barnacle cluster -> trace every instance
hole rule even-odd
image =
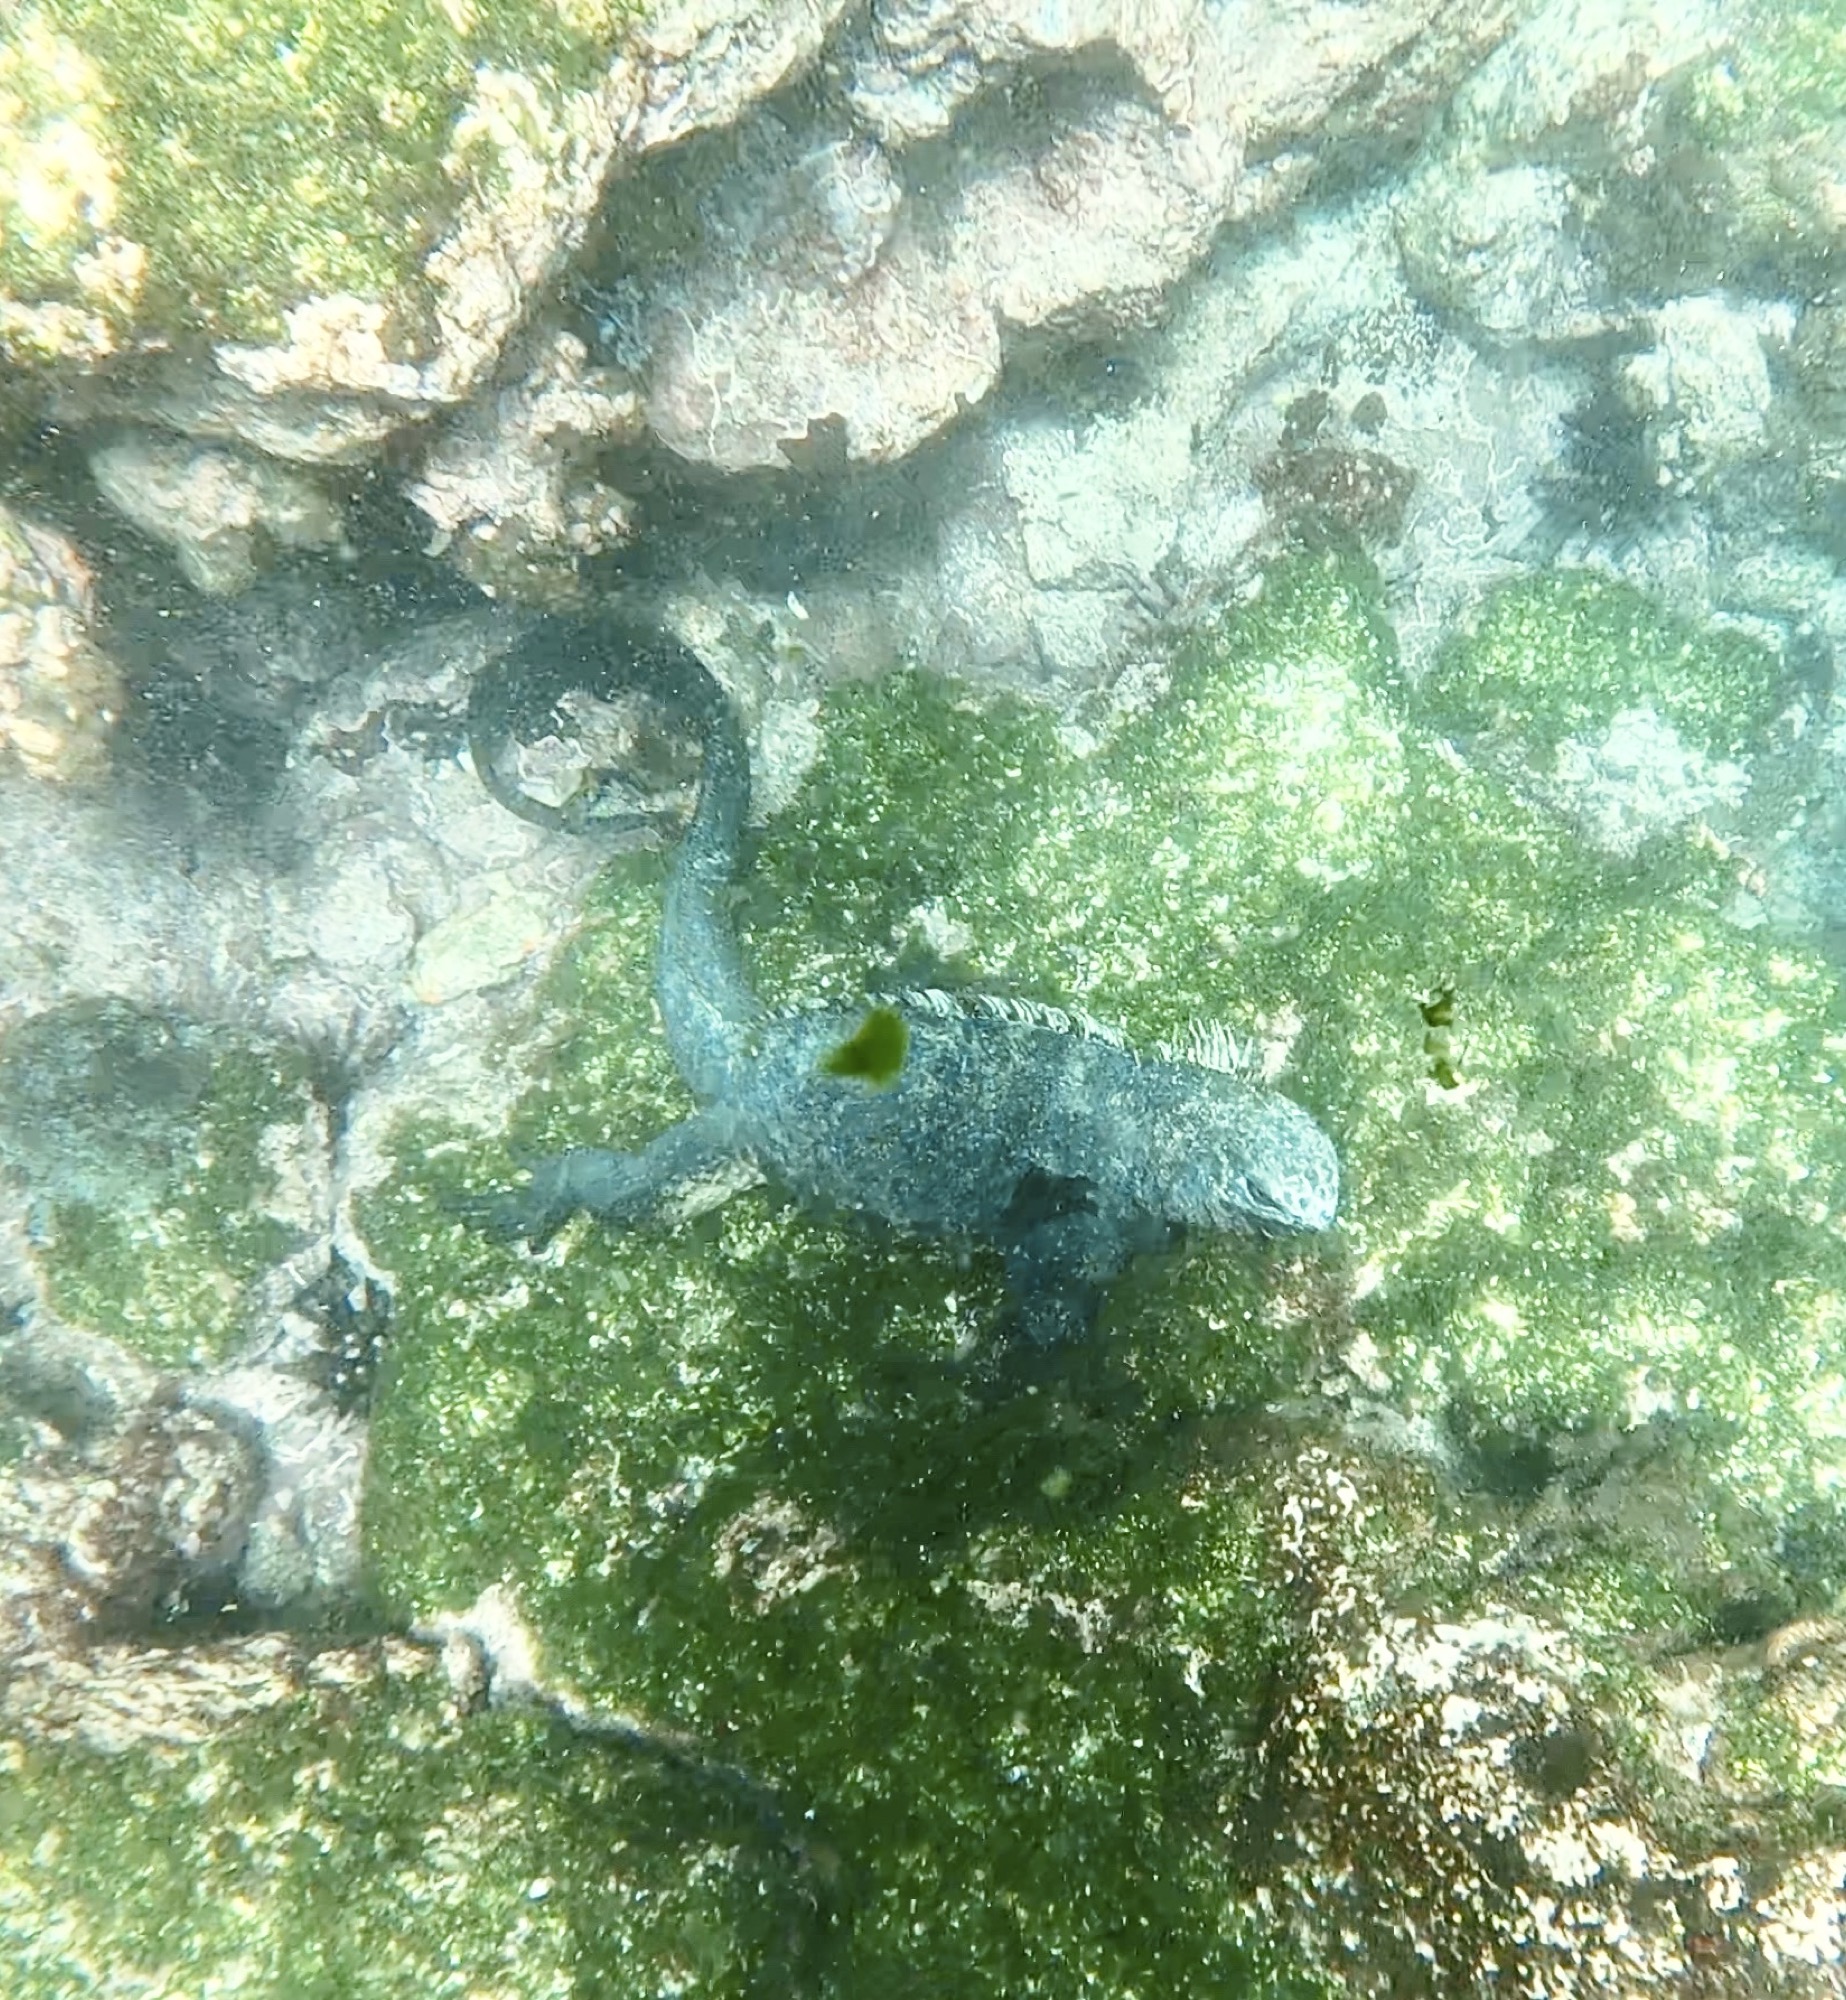
[[[1276,1560],[1305,1603],[1305,1650],[1270,1714],[1232,1825],[1257,1904],[1290,1928],[1306,1956],[1353,1994],[1445,1996],[1493,1991],[1554,2000],[1590,1995],[1828,1993],[1843,1942],[1839,1898],[1846,1881],[1846,1851],[1819,1845],[1770,1858],[1779,1841],[1738,1843],[1743,1830],[1647,1749],[1650,1728],[1664,1745],[1674,1734],[1646,1674],[1593,1659],[1563,1626],[1487,1596],[1460,1617],[1392,1611],[1360,1550],[1390,1504],[1366,1461],[1314,1446],[1299,1459],[1277,1512]]]

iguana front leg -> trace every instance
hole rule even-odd
[[[471,1198],[461,1205],[467,1220],[501,1237],[524,1237],[534,1249],[543,1247],[572,1215],[583,1210],[611,1228],[627,1228],[650,1222],[677,1223],[718,1204],[763,1178],[743,1141],[739,1119],[728,1107],[711,1107],[666,1130],[636,1154],[581,1146],[535,1162],[526,1186]]]
[[[1174,1233],[1157,1219],[1125,1211],[1107,1201],[1095,1181],[1056,1176],[1033,1168],[1019,1179],[998,1231],[1019,1332],[1034,1346],[1060,1346],[1086,1338],[1109,1285],[1135,1256],[1170,1246]]]

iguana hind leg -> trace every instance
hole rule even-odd
[[[535,1250],[547,1243],[573,1214],[583,1210],[611,1228],[627,1228],[653,1221],[679,1222],[760,1181],[760,1172],[741,1142],[737,1117],[725,1107],[714,1107],[679,1122],[634,1154],[583,1146],[534,1162],[527,1185],[467,1199],[460,1207],[465,1218],[495,1235],[525,1238]]]

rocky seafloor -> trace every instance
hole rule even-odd
[[[1846,909],[1846,9],[1647,0],[834,4],[153,5],[43,0],[0,25],[0,1913],[7,1994],[216,1995],[1829,1995],[1846,1992]],[[775,1004],[930,981],[1082,1009],[1149,1047],[1207,1026],[1317,1116],[1341,1154],[1339,1225],[1312,1239],[1217,1239],[1134,1266],[1081,1347],[1012,1350],[999,1259],[812,1217],[759,1189],[684,1227],[613,1236],[579,1220],[538,1254],[465,1227],[464,1200],[564,1144],[639,1145],[688,1109],[652,999],[666,845],[508,810],[619,765],[651,797],[684,796],[697,752],[650,712],[519,677],[522,638],[613,604],[676,633],[719,673],[749,719],[758,804],[734,911],[756,981]]]

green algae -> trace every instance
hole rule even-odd
[[[1738,145],[1767,129],[1783,132],[1821,132],[1837,122],[1846,87],[1846,8],[1837,0],[1745,0],[1734,36],[1727,41],[1721,61],[1695,71],[1690,103],[1707,137],[1715,144]]]
[[[36,104],[56,82],[59,125],[0,176],[9,204],[0,238],[0,290],[16,298],[100,302],[81,261],[112,241],[136,246],[137,279],[112,300],[117,319],[192,337],[266,338],[280,332],[285,310],[311,295],[345,291],[392,304],[406,332],[416,323],[420,266],[468,174],[494,172],[491,146],[454,158],[458,125],[482,66],[517,72],[553,104],[596,80],[619,28],[640,10],[617,0],[563,6],[538,0],[472,0],[467,7],[354,0],[309,7],[296,0],[200,0],[179,9],[158,0],[45,0],[19,14],[0,37],[0,90],[11,71]],[[45,163],[61,148],[65,162],[54,175]]]
[[[1710,845],[1670,843],[1619,867],[1465,761],[1417,713],[1364,573],[1318,558],[1277,569],[1260,599],[1190,641],[1153,708],[1080,734],[1021,704],[985,707],[912,677],[837,692],[807,790],[766,832],[738,904],[752,963],[769,998],[858,993],[879,970],[928,960],[1013,995],[1078,1003],[1147,1040],[1211,1019],[1287,1062],[1285,1082],[1337,1135],[1347,1182],[1339,1233],[1302,1244],[1211,1243],[1123,1280],[1094,1350],[1045,1362],[991,1354],[1003,1296],[994,1259],[887,1240],[746,1195],[690,1229],[610,1238],[578,1224],[536,1261],[457,1230],[437,1197],[505,1174],[505,1160],[440,1131],[404,1135],[404,1172],[364,1216],[378,1256],[399,1275],[397,1329],[374,1425],[366,1530],[375,1587],[395,1616],[422,1615],[510,1578],[551,1673],[739,1762],[825,1830],[854,1886],[841,1977],[909,1992],[1288,1986],[1213,1829],[1297,1635],[1298,1600],[1272,1559],[1291,1458],[1263,1447],[1270,1412],[1333,1378],[1363,1340],[1368,1398],[1471,1494],[1439,1529],[1415,1479],[1385,1480],[1352,1557],[1385,1603],[1463,1616],[1490,1558],[1516,1559],[1525,1601],[1618,1671],[1638,1631],[1697,1638],[1830,1601],[1846,1440],[1843,1027],[1835,977],[1818,957],[1727,925],[1728,873]],[[658,867],[618,868],[540,1016],[573,1027],[514,1125],[514,1156],[566,1143],[637,1144],[685,1109],[649,1009]],[[1598,705],[1650,698],[1640,643],[1634,687],[1585,677],[1610,601],[1573,613],[1521,613],[1528,727],[1567,733]],[[1728,641],[1658,619],[1683,717],[1730,743],[1768,698]],[[1487,616],[1452,685],[1490,683],[1510,627]],[[1431,1006],[1447,1016],[1444,1076],[1425,1047]],[[1795,1575],[1780,1530],[1796,1521],[1811,1552]]]
[[[616,1745],[583,1746],[536,1717],[461,1716],[426,1665],[384,1674],[359,1663],[320,1673],[261,1712],[220,1726],[207,1742],[99,1753],[65,1743],[13,1749],[0,1763],[0,1939],[14,2000],[43,2000],[80,1990],[203,2000],[215,1995],[372,1996],[737,1991],[745,1975],[813,1958],[825,1938],[808,1872],[762,1824],[755,1803]]]
[[[1604,212],[1609,252],[1619,276],[1678,295],[1703,285],[1742,284],[1761,291],[1769,272],[1796,297],[1827,287],[1842,237],[1837,190],[1845,131],[1838,110],[1846,98],[1846,11],[1837,0],[1745,0],[1734,11],[1721,45],[1664,81],[1652,123],[1653,164],[1643,177],[1623,168],[1610,189],[1616,198]]]
[[[0,113],[4,113],[0,152],[0,284],[17,295],[37,297],[70,285],[75,259],[93,252],[116,212],[118,171],[108,152],[105,107],[99,102],[100,80],[77,48],[61,41],[42,17],[28,14],[14,20],[0,37]]]
[[[1601,736],[1622,709],[1650,708],[1671,724],[1684,743],[1713,757],[1731,758],[1759,745],[1783,702],[1779,667],[1766,646],[1740,635],[1712,632],[1665,610],[1632,586],[1590,573],[1553,572],[1506,585],[1491,596],[1463,635],[1449,645],[1418,690],[1417,715],[1436,731],[1472,737],[1490,733],[1518,738],[1537,751],[1553,751],[1566,737]]]
[[[305,1057],[114,999],[51,1010],[18,1026],[0,1044],[0,1161],[22,1177],[35,1210],[36,1254],[53,1308],[72,1321],[111,1335],[158,1366],[204,1365],[221,1358],[247,1329],[247,1291],[252,1281],[303,1241],[307,1218],[287,1219],[286,1173],[322,1143]]]
[[[374,1487],[369,1506],[375,1573],[388,1602],[436,1589],[463,1599],[496,1569],[515,1575],[553,1671],[742,1763],[836,1851],[853,1893],[843,1990],[1053,1992],[1060,1963],[1112,1988],[1149,1966],[1244,1987],[1249,1949],[1221,1932],[1208,1855],[1170,1837],[1203,1810],[1227,1696],[1256,1679],[1260,1601],[1242,1587],[1258,1554],[1250,1500],[1174,1514],[1185,1458],[1136,1438],[1108,1407],[973,1406],[945,1361],[956,1330],[948,1258],[878,1258],[740,1200],[705,1246],[645,1243],[619,1273],[566,1266],[508,1297],[502,1269],[452,1269],[441,1301],[444,1347],[420,1320],[404,1328],[395,1365],[441,1371],[434,1392],[398,1376],[381,1405],[377,1441],[390,1463],[422,1463],[422,1483]],[[1119,1885],[1139,1879],[1159,1888],[1125,1904]],[[1094,1878],[1074,1899],[1065,1891],[1072,1866]],[[1186,1685],[1189,1670],[1220,1698],[1208,1705]]]
[[[909,1031],[900,1014],[890,1007],[871,1007],[855,1032],[822,1058],[822,1067],[828,1075],[861,1079],[874,1088],[887,1087],[900,1076],[908,1053]]]

